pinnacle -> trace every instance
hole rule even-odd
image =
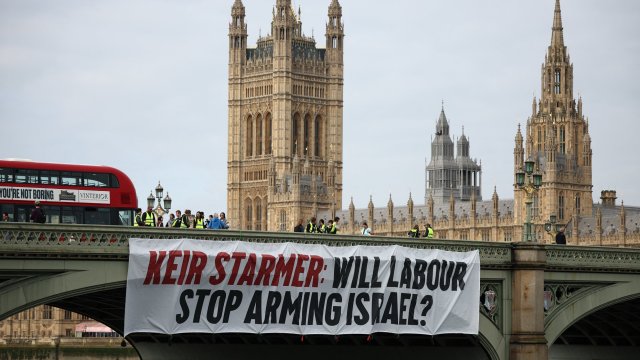
[[[552,34],[551,47],[564,47],[563,31],[562,20],[561,15],[560,0],[556,0],[555,8],[554,13],[554,17],[552,30]]]

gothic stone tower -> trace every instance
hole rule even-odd
[[[449,125],[443,107],[436,125],[436,133],[431,145],[431,159],[425,170],[425,205],[432,201],[436,205],[448,203],[451,198],[460,201],[470,201],[475,195],[475,200],[481,201],[481,166],[474,160],[470,158],[470,144],[464,132],[457,142],[457,151],[454,159],[454,145],[449,133]]]
[[[582,98],[576,102],[573,96],[573,65],[564,44],[560,2],[556,0],[551,42],[546,55],[541,78],[542,88],[541,98],[537,105],[535,97],[532,106],[532,116],[527,120],[525,144],[519,127],[516,135],[514,154],[514,172],[523,167],[525,158],[534,160],[543,176],[542,186],[534,199],[532,212],[534,223],[542,224],[553,214],[557,215],[558,223],[567,224],[574,215],[592,215],[592,153],[587,121],[582,112]],[[522,224],[525,215],[524,192],[515,188],[516,224]]]
[[[241,0],[235,0],[232,10],[232,21],[229,28],[229,101],[228,182],[227,207],[232,229],[290,231],[298,219],[306,220],[320,211],[328,211],[332,214],[342,206],[343,37],[342,9],[338,0],[333,0],[329,6],[326,30],[326,49],[317,49],[315,39],[303,35],[300,11],[296,14],[289,0],[277,0],[273,12],[271,34],[258,39],[256,48],[247,48],[247,27],[245,23],[245,8]]]

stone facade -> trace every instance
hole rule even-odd
[[[228,183],[227,201],[228,217],[233,220],[232,227],[236,229],[282,231],[291,230],[299,219],[306,219],[321,211],[333,213],[342,207],[343,44],[342,8],[337,0],[332,0],[328,10],[328,19],[326,29],[326,49],[317,48],[315,39],[303,34],[300,13],[296,14],[289,0],[277,0],[273,13],[271,34],[258,39],[256,48],[247,48],[247,26],[245,22],[245,8],[241,0],[236,0],[232,8],[232,21],[229,27],[229,106]]]
[[[536,170],[543,175],[542,186],[533,197],[532,219],[536,242],[553,244],[555,231],[547,232],[545,226],[551,215],[557,216],[557,224],[566,228],[567,244],[575,245],[640,246],[640,208],[616,205],[616,191],[607,189],[601,193],[601,205],[592,201],[592,150],[588,123],[582,111],[582,100],[573,98],[573,68],[564,41],[560,4],[558,0],[555,5],[551,40],[541,71],[541,99],[533,100],[531,116],[526,121],[526,136],[524,138],[519,124],[515,137],[514,158],[514,175],[523,168],[525,159],[536,161]],[[376,235],[405,236],[414,224],[419,224],[424,233],[424,224],[431,224],[438,238],[449,239],[490,241],[521,241],[526,212],[524,200],[524,191],[515,186],[513,200],[500,200],[495,188],[491,201],[483,201],[473,196],[467,201],[453,190],[430,188],[428,171],[447,168],[443,162],[438,166],[427,167],[425,206],[415,206],[410,195],[406,206],[395,207],[391,196],[386,207],[376,208],[370,199],[368,208],[356,210],[352,200],[348,210],[339,211],[343,233],[354,234],[359,233],[362,222],[366,221]],[[443,110],[437,126],[436,147],[432,142],[432,159],[445,149],[452,153],[453,144],[448,138],[448,124]],[[330,218],[329,214],[321,213],[320,218]],[[448,195],[448,201],[441,200]],[[450,153],[449,162],[454,157]]]
[[[50,306],[45,305],[35,307],[0,321],[0,342],[7,343],[35,344],[44,343],[48,343],[57,338],[72,337],[76,337],[75,326],[81,322],[90,320],[89,318],[70,311],[64,310]]]

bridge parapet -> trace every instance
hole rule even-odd
[[[130,227],[50,224],[14,223],[0,224],[0,257],[32,255],[62,257],[66,254],[75,258],[86,256],[90,257],[103,256],[128,258],[128,242],[130,238],[177,239],[182,238],[224,241],[242,241],[264,243],[290,242],[334,246],[347,246],[368,245],[372,246],[399,245],[412,248],[435,249],[463,252],[477,249],[480,253],[482,267],[489,269],[510,269],[512,260],[512,245],[508,243],[501,243],[404,238],[375,236],[371,237],[348,235],[311,234],[244,231],[213,230]]]

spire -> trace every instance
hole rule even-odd
[[[564,47],[563,32],[562,20],[561,15],[560,0],[556,0],[555,8],[554,13],[554,17],[552,30],[552,34],[551,47]]]
[[[437,124],[436,129],[436,135],[449,135],[449,125],[444,110],[444,108],[442,108]]]

